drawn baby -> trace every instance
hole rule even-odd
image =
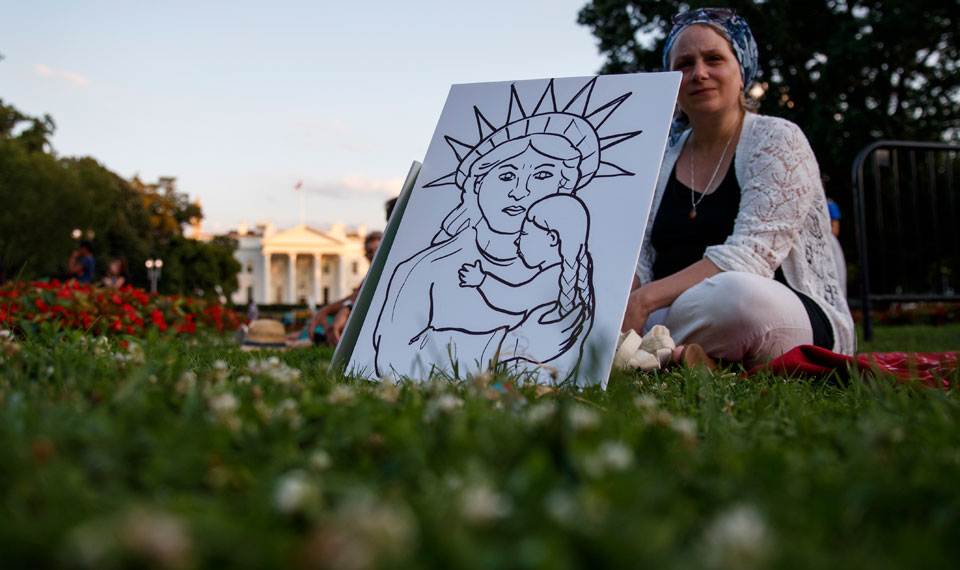
[[[569,194],[553,194],[538,201],[529,208],[515,243],[519,257],[527,267],[540,270],[530,279],[521,283],[510,283],[485,270],[478,259],[474,264],[463,264],[458,272],[461,287],[477,287],[489,307],[506,313],[525,314],[547,303],[554,303],[556,307],[544,316],[543,323],[561,318],[580,305],[584,305],[587,311],[592,311],[592,264],[587,248],[589,217],[587,209],[579,199]]]

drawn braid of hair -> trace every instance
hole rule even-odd
[[[580,243],[576,256],[564,256],[561,271],[561,284],[559,301],[560,317],[568,314],[579,304],[584,304],[587,309],[591,309],[593,299],[590,290],[590,270],[591,260],[584,245]]]

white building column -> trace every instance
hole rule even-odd
[[[296,252],[288,252],[288,260],[286,292],[286,303],[293,304],[296,302],[295,291],[295,278]]]
[[[262,287],[261,298],[263,304],[269,304],[271,296],[271,280],[272,262],[271,264],[272,251],[267,250],[262,253],[264,258],[263,271],[261,277]]]
[[[344,257],[342,254],[337,256],[337,292],[334,297],[338,299],[346,297],[347,293],[346,288],[346,266]]]
[[[323,300],[322,295],[321,279],[322,275],[322,255],[318,253],[313,254],[314,269],[313,292],[314,301],[318,305],[322,304]]]

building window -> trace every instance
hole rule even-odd
[[[352,271],[355,276],[359,273],[359,264],[357,261],[353,261],[352,264]]]
[[[328,264],[323,264],[323,274],[325,274],[326,275],[330,273],[330,265]]]
[[[247,272],[249,273],[253,273],[253,266],[252,262],[248,262],[247,265]]]

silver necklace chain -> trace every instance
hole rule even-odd
[[[693,134],[691,131],[690,140],[691,149],[690,153],[691,191],[691,204],[692,208],[689,214],[689,219],[694,219],[697,214],[697,207],[707,194],[715,179],[724,160],[727,151],[738,129],[734,129],[727,141],[720,158],[707,185],[704,189],[699,198],[696,198],[694,167],[694,155]]]

